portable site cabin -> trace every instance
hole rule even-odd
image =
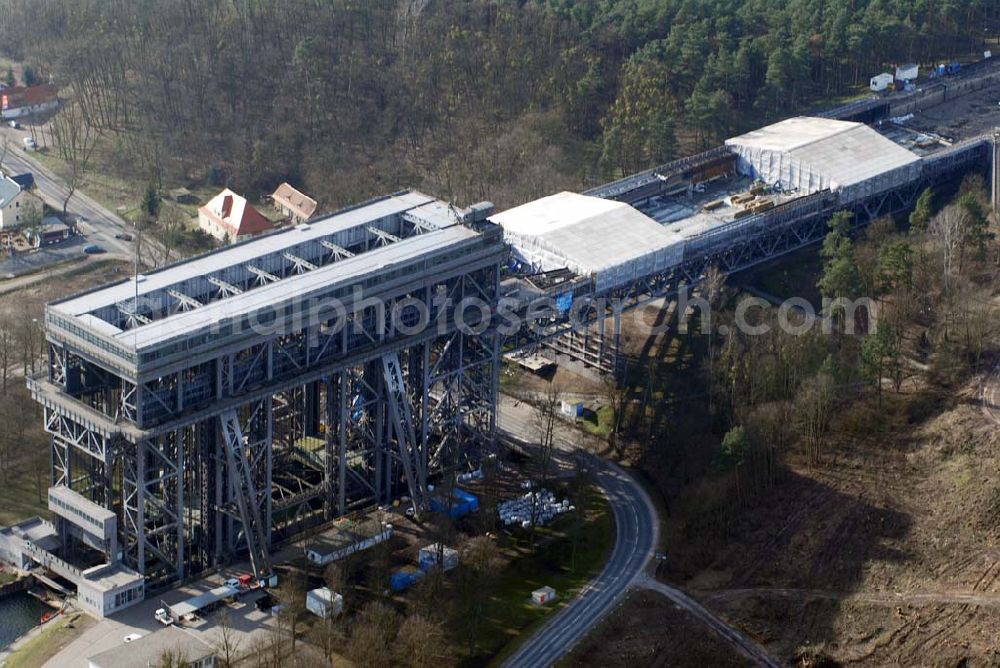
[[[444,571],[450,570],[456,567],[459,561],[459,555],[457,551],[449,547],[435,543],[420,549],[418,558],[420,567],[424,572],[428,572],[438,567],[438,560],[440,556]]]
[[[895,79],[901,81],[913,81],[918,78],[919,66],[911,63],[898,66],[896,69]]]
[[[870,89],[874,92],[881,92],[886,90],[894,81],[893,75],[889,73],[881,73],[871,78],[870,83]]]
[[[307,610],[320,617],[325,619],[339,615],[343,610],[343,595],[334,592],[326,586],[308,591],[306,598],[306,606]]]
[[[549,586],[544,586],[532,592],[532,601],[537,605],[544,605],[551,602],[557,598],[555,590]]]

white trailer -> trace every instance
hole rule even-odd
[[[895,76],[896,80],[903,81],[913,81],[918,78],[919,68],[917,64],[909,63],[897,67]]]
[[[881,73],[871,78],[870,83],[870,89],[874,92],[880,92],[884,91],[893,83],[894,79],[893,75],[889,73]]]

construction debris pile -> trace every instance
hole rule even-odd
[[[542,526],[553,520],[558,515],[575,510],[575,506],[571,505],[568,499],[557,501],[553,493],[544,489],[529,492],[518,498],[500,503],[496,508],[503,524],[508,527],[520,525],[523,529],[534,525]]]

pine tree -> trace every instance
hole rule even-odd
[[[933,192],[931,188],[927,188],[922,192],[917,201],[914,210],[909,216],[910,232],[911,235],[922,235],[926,232],[928,224],[933,216]]]

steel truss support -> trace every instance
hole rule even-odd
[[[423,450],[417,440],[413,424],[413,418],[399,357],[395,352],[382,357],[383,372],[390,417],[397,443],[398,455],[403,467],[414,510],[418,513],[425,509],[427,489],[427,478],[426,461]]]
[[[337,261],[355,256],[355,254],[348,250],[327,240],[319,240],[321,245],[331,251],[331,255],[332,261]]]
[[[258,504],[258,496],[251,471],[252,463],[252,454],[248,457],[246,444],[238,416],[235,410],[230,409],[222,414],[219,419],[222,432],[222,446],[225,452],[229,473],[229,482],[233,490],[250,556],[251,564],[256,577],[261,578],[271,574],[271,567],[269,551],[269,529],[263,525]]]

